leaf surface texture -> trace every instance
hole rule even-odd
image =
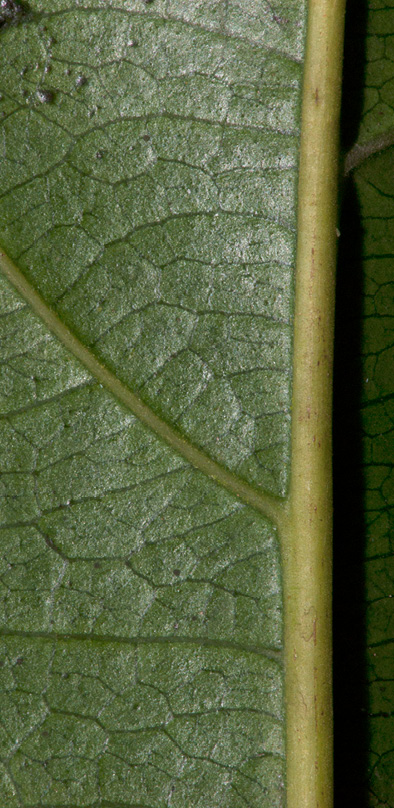
[[[0,230],[2,247],[71,332],[121,381],[190,443],[256,489],[283,498],[288,487],[297,164],[305,9],[302,2],[192,2],[173,0],[69,3],[36,1],[1,27],[1,130],[2,140]],[[271,808],[284,806],[284,740],[281,576],[278,537],[274,524],[196,469],[136,418],[48,330],[32,307],[1,279],[1,384],[2,620],[0,662],[2,701],[0,792],[6,808],[39,806],[156,808],[188,806]]]

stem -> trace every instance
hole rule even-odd
[[[304,76],[300,157],[294,348],[292,467],[288,523],[282,532],[285,605],[285,643],[287,730],[287,808],[330,808],[333,797],[331,596],[332,541],[331,425],[332,413],[332,375],[334,315],[340,96],[345,0],[309,0],[308,24]]]

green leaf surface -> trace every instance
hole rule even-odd
[[[370,805],[382,808],[394,808],[394,695],[393,682],[394,660],[394,557],[393,534],[394,496],[394,186],[394,153],[393,142],[394,120],[394,7],[390,0],[371,0],[368,11],[365,83],[363,114],[357,143],[361,148],[355,148],[356,166],[353,176],[359,199],[362,229],[363,300],[362,320],[362,394],[361,407],[362,447],[365,493],[365,527],[366,533],[365,556],[367,668],[369,700],[368,710],[369,738],[369,777]]]
[[[68,3],[35,1],[0,27],[1,97],[0,237],[3,248],[68,329],[106,368],[191,445],[264,495],[284,496],[288,488],[296,193],[305,8],[303,2],[258,3],[172,0]],[[1,279],[1,560],[2,618],[0,664],[2,696],[0,792],[4,806],[112,807],[275,808],[284,805],[284,741],[281,571],[276,527],[271,521],[196,468],[136,417],[44,324],[38,312]]]
[[[394,41],[393,37],[394,25],[394,7],[390,0],[369,0],[369,10],[366,43],[366,55],[365,88],[361,123],[358,142],[365,142],[370,138],[394,128],[394,110],[393,106],[394,84]]]
[[[394,357],[393,348],[394,326],[393,322],[394,310],[394,233],[393,229],[394,211],[393,183],[394,149],[389,149],[367,161],[357,172],[356,182],[361,200],[364,234],[365,297],[363,341],[364,394],[362,408],[363,447],[366,493],[366,572],[368,668],[370,685],[370,719],[371,791],[378,801],[371,804],[394,806],[394,742],[393,683],[394,605],[393,596],[394,550],[392,540],[394,496]]]

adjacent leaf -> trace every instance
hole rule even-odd
[[[32,295],[28,304],[1,280],[2,378],[2,648],[1,652],[2,708],[0,793],[6,806],[204,806],[273,808],[284,804],[284,743],[281,570],[275,525],[222,486],[222,467],[267,495],[284,496],[288,487],[296,184],[305,3],[196,2],[181,0],[67,3],[34,1],[0,28],[2,144],[0,226],[2,246],[68,330],[157,415],[218,464],[218,483],[210,480],[116,400],[116,384],[109,391],[43,324]]]
[[[393,361],[393,260],[394,248],[393,233],[394,201],[392,183],[387,181],[393,174],[394,149],[390,149],[385,153],[370,159],[357,173],[357,185],[360,191],[363,212],[365,276],[364,377],[365,390],[363,408],[364,453],[366,492],[367,540],[366,550],[368,667],[370,679],[371,789],[380,804],[394,806],[394,727],[392,674],[394,661],[393,563],[394,559],[392,540],[394,496],[394,465],[393,418],[394,414]]]
[[[364,474],[366,534],[365,551],[367,659],[368,692],[369,772],[370,805],[388,808],[394,807],[394,692],[393,688],[394,648],[393,552],[394,460],[394,354],[393,349],[394,323],[394,153],[393,142],[394,120],[394,68],[393,59],[394,27],[394,9],[391,1],[370,0],[367,26],[365,86],[362,119],[356,146],[351,151],[347,161],[349,169],[354,168],[353,176],[358,194],[362,227],[363,304],[362,313],[362,398],[361,402],[362,454]],[[350,269],[357,272],[361,269],[356,259]],[[358,363],[358,357],[353,354],[353,362]]]

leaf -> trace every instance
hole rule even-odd
[[[202,806],[282,806],[285,794],[281,568],[277,532],[269,513],[288,491],[295,214],[305,7],[302,3],[246,3],[124,2],[121,7],[102,1],[70,4],[35,2],[2,31],[2,145],[0,228],[2,246],[26,279],[27,303],[2,279],[2,466],[3,625],[0,674],[3,688],[0,791],[7,806]],[[48,307],[57,314],[57,329],[48,329]],[[244,503],[257,492],[262,513]],[[126,406],[119,401],[121,390],[132,391]],[[140,401],[146,424],[136,416]]]
[[[361,228],[359,257],[357,253],[354,226],[351,235],[353,256],[342,272],[353,275],[353,314],[350,327],[356,336],[360,330],[357,320],[361,318],[360,346],[354,343],[345,360],[354,367],[351,383],[361,390],[355,416],[361,432],[361,448],[359,461],[363,466],[364,526],[357,522],[358,535],[354,537],[354,553],[364,537],[365,612],[364,617],[367,647],[366,672],[358,689],[368,688],[368,805],[390,808],[394,805],[394,773],[393,654],[394,620],[392,584],[394,559],[392,546],[394,437],[393,426],[393,360],[394,244],[393,235],[394,197],[393,193],[394,71],[392,56],[392,43],[394,39],[394,10],[390,2],[370,0],[367,20],[366,53],[362,117],[356,144],[351,150],[346,161],[357,193]],[[357,275],[362,272],[362,304],[357,303]],[[360,446],[360,434],[355,441]]]
[[[364,389],[362,420],[364,436],[363,444],[366,491],[367,540],[366,547],[367,621],[368,663],[370,684],[371,778],[372,793],[388,805],[394,805],[393,774],[394,770],[393,740],[394,736],[392,679],[393,643],[392,567],[394,558],[391,537],[392,527],[394,450],[392,421],[393,415],[393,242],[392,222],[394,209],[394,197],[386,179],[392,175],[394,148],[371,159],[357,171],[357,181],[362,206],[364,234],[365,298],[364,315],[365,319],[363,345]]]

